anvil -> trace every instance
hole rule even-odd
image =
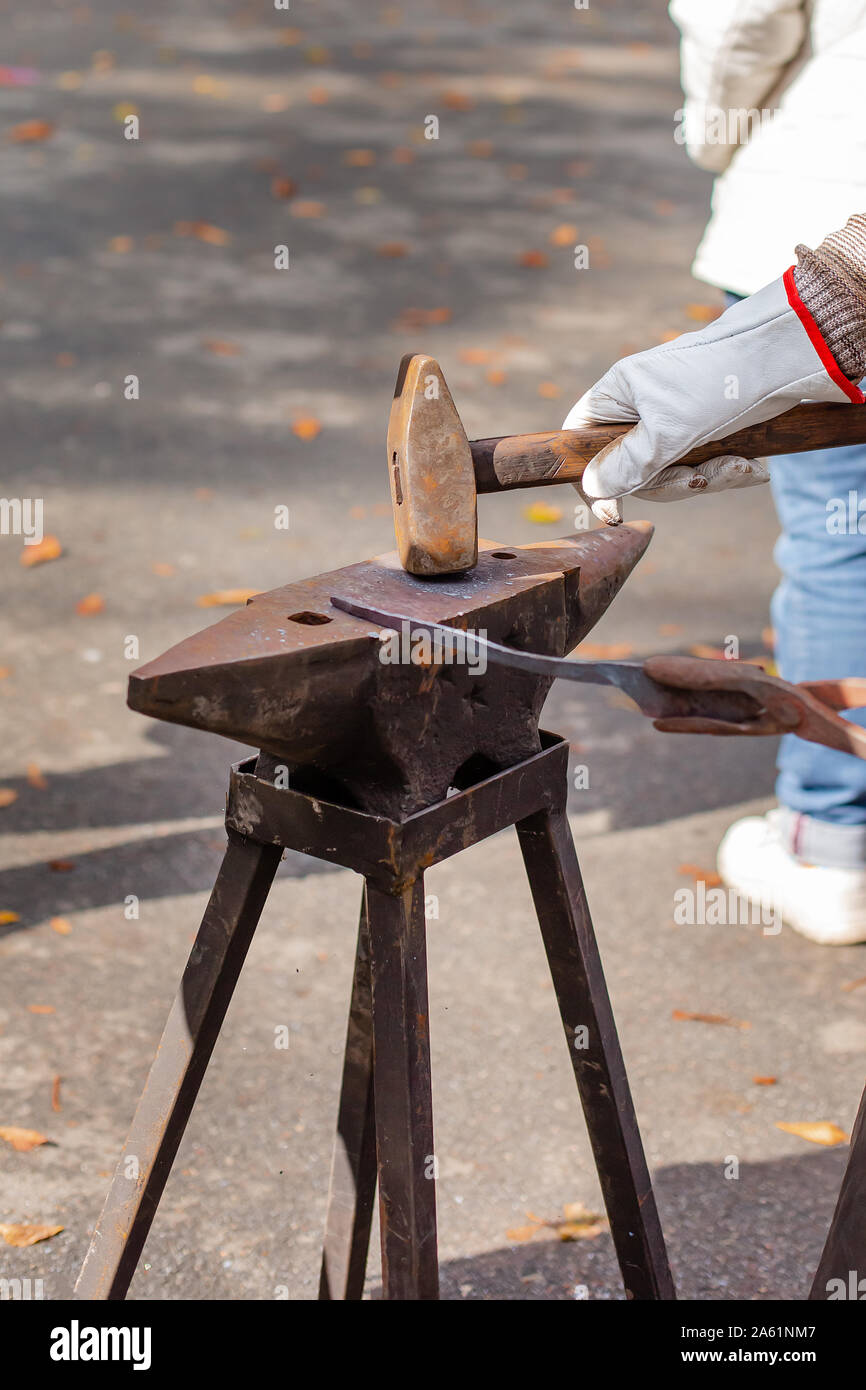
[[[493,640],[548,655],[566,656],[597,622],[647,547],[653,527],[639,521],[613,530],[605,528],[518,547],[482,541],[478,566],[466,575],[421,580],[405,572],[395,552],[256,595],[246,605],[131,674],[128,699],[131,708],[156,718],[209,731],[263,750],[289,766],[292,787],[398,820],[437,801],[468,778],[510,767],[540,751],[538,719],[552,679],[496,667],[480,676],[471,665],[383,664],[367,623],[332,607],[329,596],[338,595],[413,618],[482,630]]]

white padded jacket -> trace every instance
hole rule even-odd
[[[799,241],[814,247],[829,233],[843,226],[851,214],[866,210],[866,0],[671,0],[669,10],[682,35],[681,63],[687,151],[698,165],[718,174],[713,191],[712,214],[692,267],[697,278],[741,294],[750,294],[781,275],[794,260],[794,247]],[[741,143],[738,112],[764,111],[745,143]]]

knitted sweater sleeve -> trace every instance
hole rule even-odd
[[[831,234],[814,250],[802,244],[796,247],[798,263],[794,270],[794,278],[799,296],[813,318],[842,372],[853,382],[859,382],[866,374],[866,214],[851,216],[844,228]]]

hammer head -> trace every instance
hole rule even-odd
[[[428,355],[405,355],[400,365],[387,435],[388,462],[398,551],[404,569],[420,577],[459,573],[474,566],[477,560],[477,502],[475,472],[469,443],[439,364]]]

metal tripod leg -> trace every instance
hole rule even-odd
[[[636,1299],[674,1299],[675,1291],[582,879],[565,811],[538,812],[517,823],[517,831],[548,959],[627,1296]]]
[[[866,1274],[866,1091],[864,1091],[851,1139],[848,1161],[827,1238],[809,1296],[809,1300],[826,1300],[829,1294],[828,1283],[834,1279],[843,1280],[846,1296],[850,1298],[850,1276],[853,1271],[855,1287]]]
[[[232,834],[143,1092],[126,1143],[75,1289],[76,1298],[94,1300],[121,1299],[125,1297],[197,1094],[282,853],[280,847],[255,844]]]
[[[376,1154],[373,1073],[373,1048],[369,934],[367,926],[366,901],[362,902],[335,1143],[333,1154],[319,1295],[320,1300],[359,1300],[362,1296],[376,1186]]]
[[[366,898],[371,947],[374,1050],[374,1080],[383,1288],[385,1300],[433,1300],[439,1297],[432,1108],[423,877],[418,877],[398,895],[385,892],[366,879]]]

